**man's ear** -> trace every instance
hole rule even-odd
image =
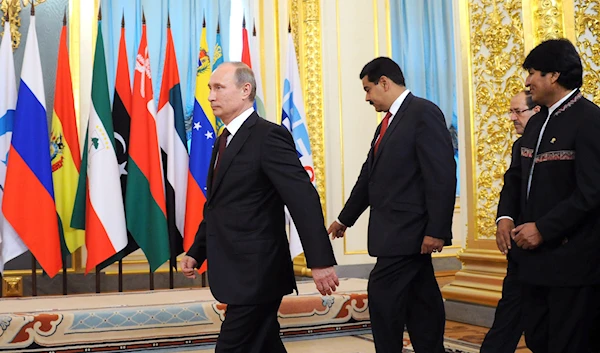
[[[536,113],[540,112],[541,108],[539,105],[536,105],[533,109],[534,113]]]
[[[245,83],[242,87],[242,92],[244,95],[244,97],[248,97],[250,95],[251,89],[251,84],[249,83]]]
[[[551,75],[551,81],[552,83],[556,83],[559,77],[560,77],[560,73],[558,72],[552,72],[550,73]]]
[[[379,80],[379,84],[381,85],[385,92],[386,91],[390,88],[390,83],[389,79],[385,76],[382,75]]]

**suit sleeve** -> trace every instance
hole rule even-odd
[[[291,135],[284,127],[274,126],[266,136],[261,151],[261,162],[263,170],[274,186],[290,212],[299,234],[304,249],[308,268],[316,268],[332,266],[336,264],[331,244],[325,228],[323,214],[318,193],[311,182],[307,173],[301,164]]]
[[[338,217],[339,221],[343,223],[344,225],[349,227],[353,226],[362,213],[364,212],[369,205],[368,182],[369,178],[368,163],[368,158],[363,164],[358,178],[344,207]]]
[[[416,127],[416,153],[419,166],[425,184],[425,203],[428,214],[428,221],[425,231],[425,235],[449,241],[452,237],[451,229],[456,195],[456,166],[450,133],[447,128],[442,112],[434,104],[426,104],[422,115]]]
[[[188,250],[186,254],[191,257],[195,259],[198,263],[198,267],[202,265],[207,256],[206,249],[206,239],[207,233],[205,220],[203,219],[200,224],[193,243],[189,250]]]
[[[521,138],[518,138],[514,143],[512,147],[511,162],[509,169],[508,168],[504,175],[504,183],[501,191],[498,205],[497,218],[507,216],[516,221],[520,213],[521,178],[521,160],[520,156]]]
[[[576,187],[570,196],[559,203],[546,214],[535,222],[542,237],[546,242],[559,239],[582,222],[594,211],[600,207],[600,157],[600,118],[598,114],[591,113],[585,116],[585,121],[578,127],[575,142],[576,157],[575,162],[575,169]]]
[[[370,150],[366,160],[363,164],[358,178],[344,207],[337,218],[345,225],[349,227],[353,226],[362,213],[364,212],[369,205],[369,193],[368,189],[369,177],[369,159],[371,155],[371,150]],[[371,149],[372,149],[381,128],[381,124],[376,131],[371,144]]]

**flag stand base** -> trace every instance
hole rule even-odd
[[[297,276],[312,277],[312,273],[311,269],[307,268],[307,266],[306,259],[304,253],[302,253],[294,258],[293,262],[294,274]]]

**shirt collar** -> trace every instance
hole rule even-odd
[[[254,111],[254,107],[250,107],[235,118],[229,123],[226,127],[232,137],[236,134],[243,124],[250,116]]]
[[[549,106],[548,112],[548,116],[552,115],[553,112],[569,98],[577,89],[577,88],[573,90],[572,90],[557,102],[550,107]]]
[[[405,89],[405,90],[392,104],[389,110],[392,116],[395,116],[401,106],[403,102],[410,92],[410,90],[409,89]]]

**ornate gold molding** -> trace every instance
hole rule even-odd
[[[472,73],[474,94],[472,109],[474,113],[474,133],[475,151],[475,168],[476,220],[475,239],[491,239],[495,233],[495,213],[503,175],[509,163],[514,129],[506,113],[511,97],[524,88],[523,72],[518,64],[522,62],[524,50],[523,43],[523,28],[521,18],[521,4],[517,1],[505,1],[501,0],[485,1],[470,1],[470,29]]]
[[[5,14],[8,13],[9,21],[11,25],[11,33],[13,44],[13,50],[15,50],[19,47],[21,40],[21,34],[19,30],[21,23],[20,13],[22,9],[21,1],[23,1],[23,7],[27,7],[33,1],[29,0],[0,0],[0,9],[3,15],[0,21],[0,26],[4,27],[5,19]],[[34,6],[36,6],[46,1],[47,0],[35,0]],[[0,35],[4,33],[0,32]]]
[[[23,297],[23,278],[20,276],[7,276],[2,278],[2,297]]]
[[[596,104],[600,104],[600,21],[599,17],[600,13],[600,1],[596,0],[576,0],[574,3],[574,8],[576,45],[581,56],[582,62],[584,69],[584,81],[582,89],[587,98],[593,100]]]
[[[293,37],[296,44],[297,57],[299,61],[300,75],[303,82],[303,86],[306,117],[314,164],[317,189],[319,193],[323,212],[326,212],[325,164],[323,104],[322,79],[320,4],[319,0],[291,0],[290,7],[290,17]],[[310,275],[310,270],[306,268],[305,258],[302,254],[294,260],[294,267],[296,275]]]
[[[320,13],[320,5],[318,0],[291,0],[291,16],[292,34],[297,44],[296,48],[298,55],[301,74],[303,81],[305,109],[315,169],[315,174],[317,182],[317,189],[321,197],[321,201],[324,213],[326,209],[325,188],[325,165],[324,134],[322,75],[321,42]]]
[[[522,0],[523,16],[523,20],[527,30],[525,31],[531,35],[526,36],[526,43],[525,48],[527,53],[541,42],[549,39],[558,38],[567,38],[573,41],[575,38],[575,29],[573,10],[573,0]]]

